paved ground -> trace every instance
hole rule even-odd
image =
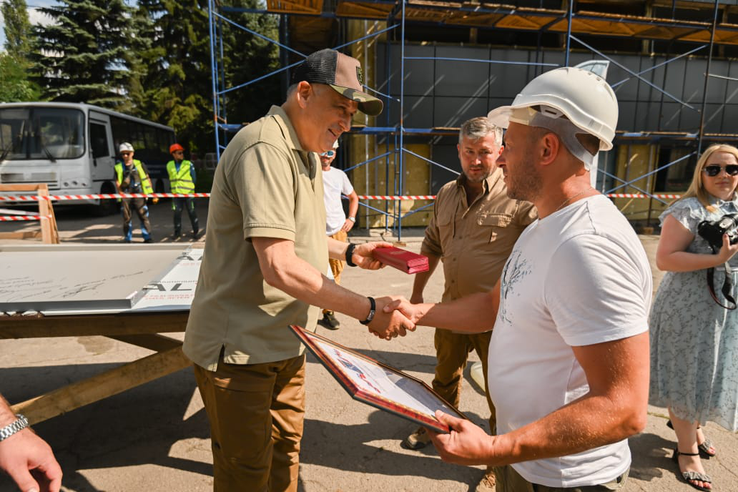
[[[190,370],[183,371],[35,426],[36,431],[53,446],[65,474],[63,490],[81,492],[104,491],[198,492],[212,490],[211,459],[207,420]],[[398,443],[413,427],[404,420],[353,401],[314,359],[310,357],[307,369],[307,415],[300,476],[301,492],[398,491],[448,492],[473,490],[483,470],[444,464],[432,448],[414,452],[402,449]],[[10,401],[21,401],[149,353],[148,351],[102,337],[0,341],[0,390]],[[674,464],[668,459],[675,444],[674,433],[666,427],[665,409],[650,408],[648,428],[630,441],[634,457],[628,490],[666,492],[694,490],[677,480]],[[432,330],[425,328],[394,342],[379,341],[357,322],[339,315],[343,327],[334,333],[320,328],[320,332],[339,342],[406,371],[430,383],[434,366]],[[708,473],[713,475],[717,491],[738,491],[738,436],[710,423],[706,430],[718,449],[719,456],[704,463]],[[120,240],[119,217],[89,219],[82,212],[58,211],[59,226],[63,242],[111,242]],[[345,286],[368,295],[409,294],[413,278],[390,268],[374,273],[349,268],[344,275]],[[460,409],[481,426],[487,416],[484,397],[470,381],[467,368]],[[152,209],[155,238],[159,241],[171,241],[171,212],[165,202]],[[428,301],[441,298],[442,273],[436,272],[426,292]],[[408,249],[418,251],[420,231],[403,231]],[[647,251],[653,256],[658,237],[642,236]],[[8,480],[0,476],[0,492],[15,490]],[[34,226],[0,223],[0,231]],[[201,222],[206,218],[205,202],[200,202]],[[185,216],[183,230],[188,231]]]

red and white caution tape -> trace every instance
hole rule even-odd
[[[655,194],[651,195],[641,194],[624,194],[612,193],[607,195],[608,197],[613,198],[654,198],[673,199],[677,199],[681,197],[681,195],[675,194]]]
[[[434,195],[423,195],[417,196],[413,195],[409,196],[398,196],[376,195],[359,195],[358,197],[359,199],[378,200],[433,200],[437,197]]]
[[[13,215],[9,216],[0,216],[0,222],[5,221],[12,221],[10,222],[19,221],[33,221],[45,219],[50,219],[52,216],[32,215]]]
[[[210,193],[179,194],[167,193],[162,193],[146,194],[137,193],[133,194],[97,194],[75,195],[52,195],[48,196],[28,195],[20,195],[14,196],[0,195],[0,202],[34,202],[42,200],[61,201],[88,200],[129,198],[185,198],[189,197],[202,198],[210,198]],[[373,200],[395,201],[410,200],[436,200],[436,195],[409,195],[405,196],[391,195],[359,195],[358,199]],[[674,194],[655,194],[651,195],[641,194],[617,193],[613,193],[605,195],[611,198],[649,198],[678,199],[682,195]]]
[[[179,194],[167,193],[157,193],[149,194],[135,193],[133,194],[96,194],[74,195],[51,195],[47,196],[29,195],[20,195],[14,196],[0,195],[0,202],[32,202],[44,200],[59,201],[90,200],[103,199],[136,198],[184,198],[189,197],[206,198],[210,196],[210,193]]]

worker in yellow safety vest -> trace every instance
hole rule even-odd
[[[184,149],[180,144],[176,143],[170,146],[169,151],[174,158],[168,162],[166,166],[170,182],[171,192],[175,194],[190,195],[194,194],[195,190],[196,176],[195,168],[191,161],[184,159]],[[188,214],[191,222],[193,238],[197,238],[199,233],[199,225],[195,207],[195,203],[193,195],[188,197],[173,197],[172,206],[174,213],[174,229],[173,240],[179,240],[181,233],[181,218],[183,208],[186,208]]]
[[[121,158],[114,166],[117,189],[119,193],[138,193],[149,194],[153,193],[150,176],[146,167],[141,161],[133,159],[134,149],[129,142],[120,143],[119,150]],[[150,233],[149,211],[146,202],[146,198],[124,198],[122,202],[124,242],[128,243],[132,242],[132,220],[131,207],[135,209],[141,223],[141,231],[145,243],[149,243],[153,240]],[[153,197],[153,203],[157,202],[159,198]]]

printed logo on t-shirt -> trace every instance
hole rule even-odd
[[[526,259],[522,258],[519,250],[515,249],[509,258],[504,268],[501,282],[500,305],[500,316],[507,323],[512,324],[507,307],[507,298],[511,299],[514,297],[520,297],[521,293],[516,291],[515,286],[524,278],[531,273],[530,265]]]

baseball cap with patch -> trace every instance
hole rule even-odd
[[[382,101],[362,91],[363,77],[362,69],[358,60],[331,49],[323,49],[308,56],[306,60],[293,71],[292,84],[302,81],[329,85],[336,91],[343,96],[358,103],[359,110],[368,115],[373,116],[379,115],[383,109]]]

